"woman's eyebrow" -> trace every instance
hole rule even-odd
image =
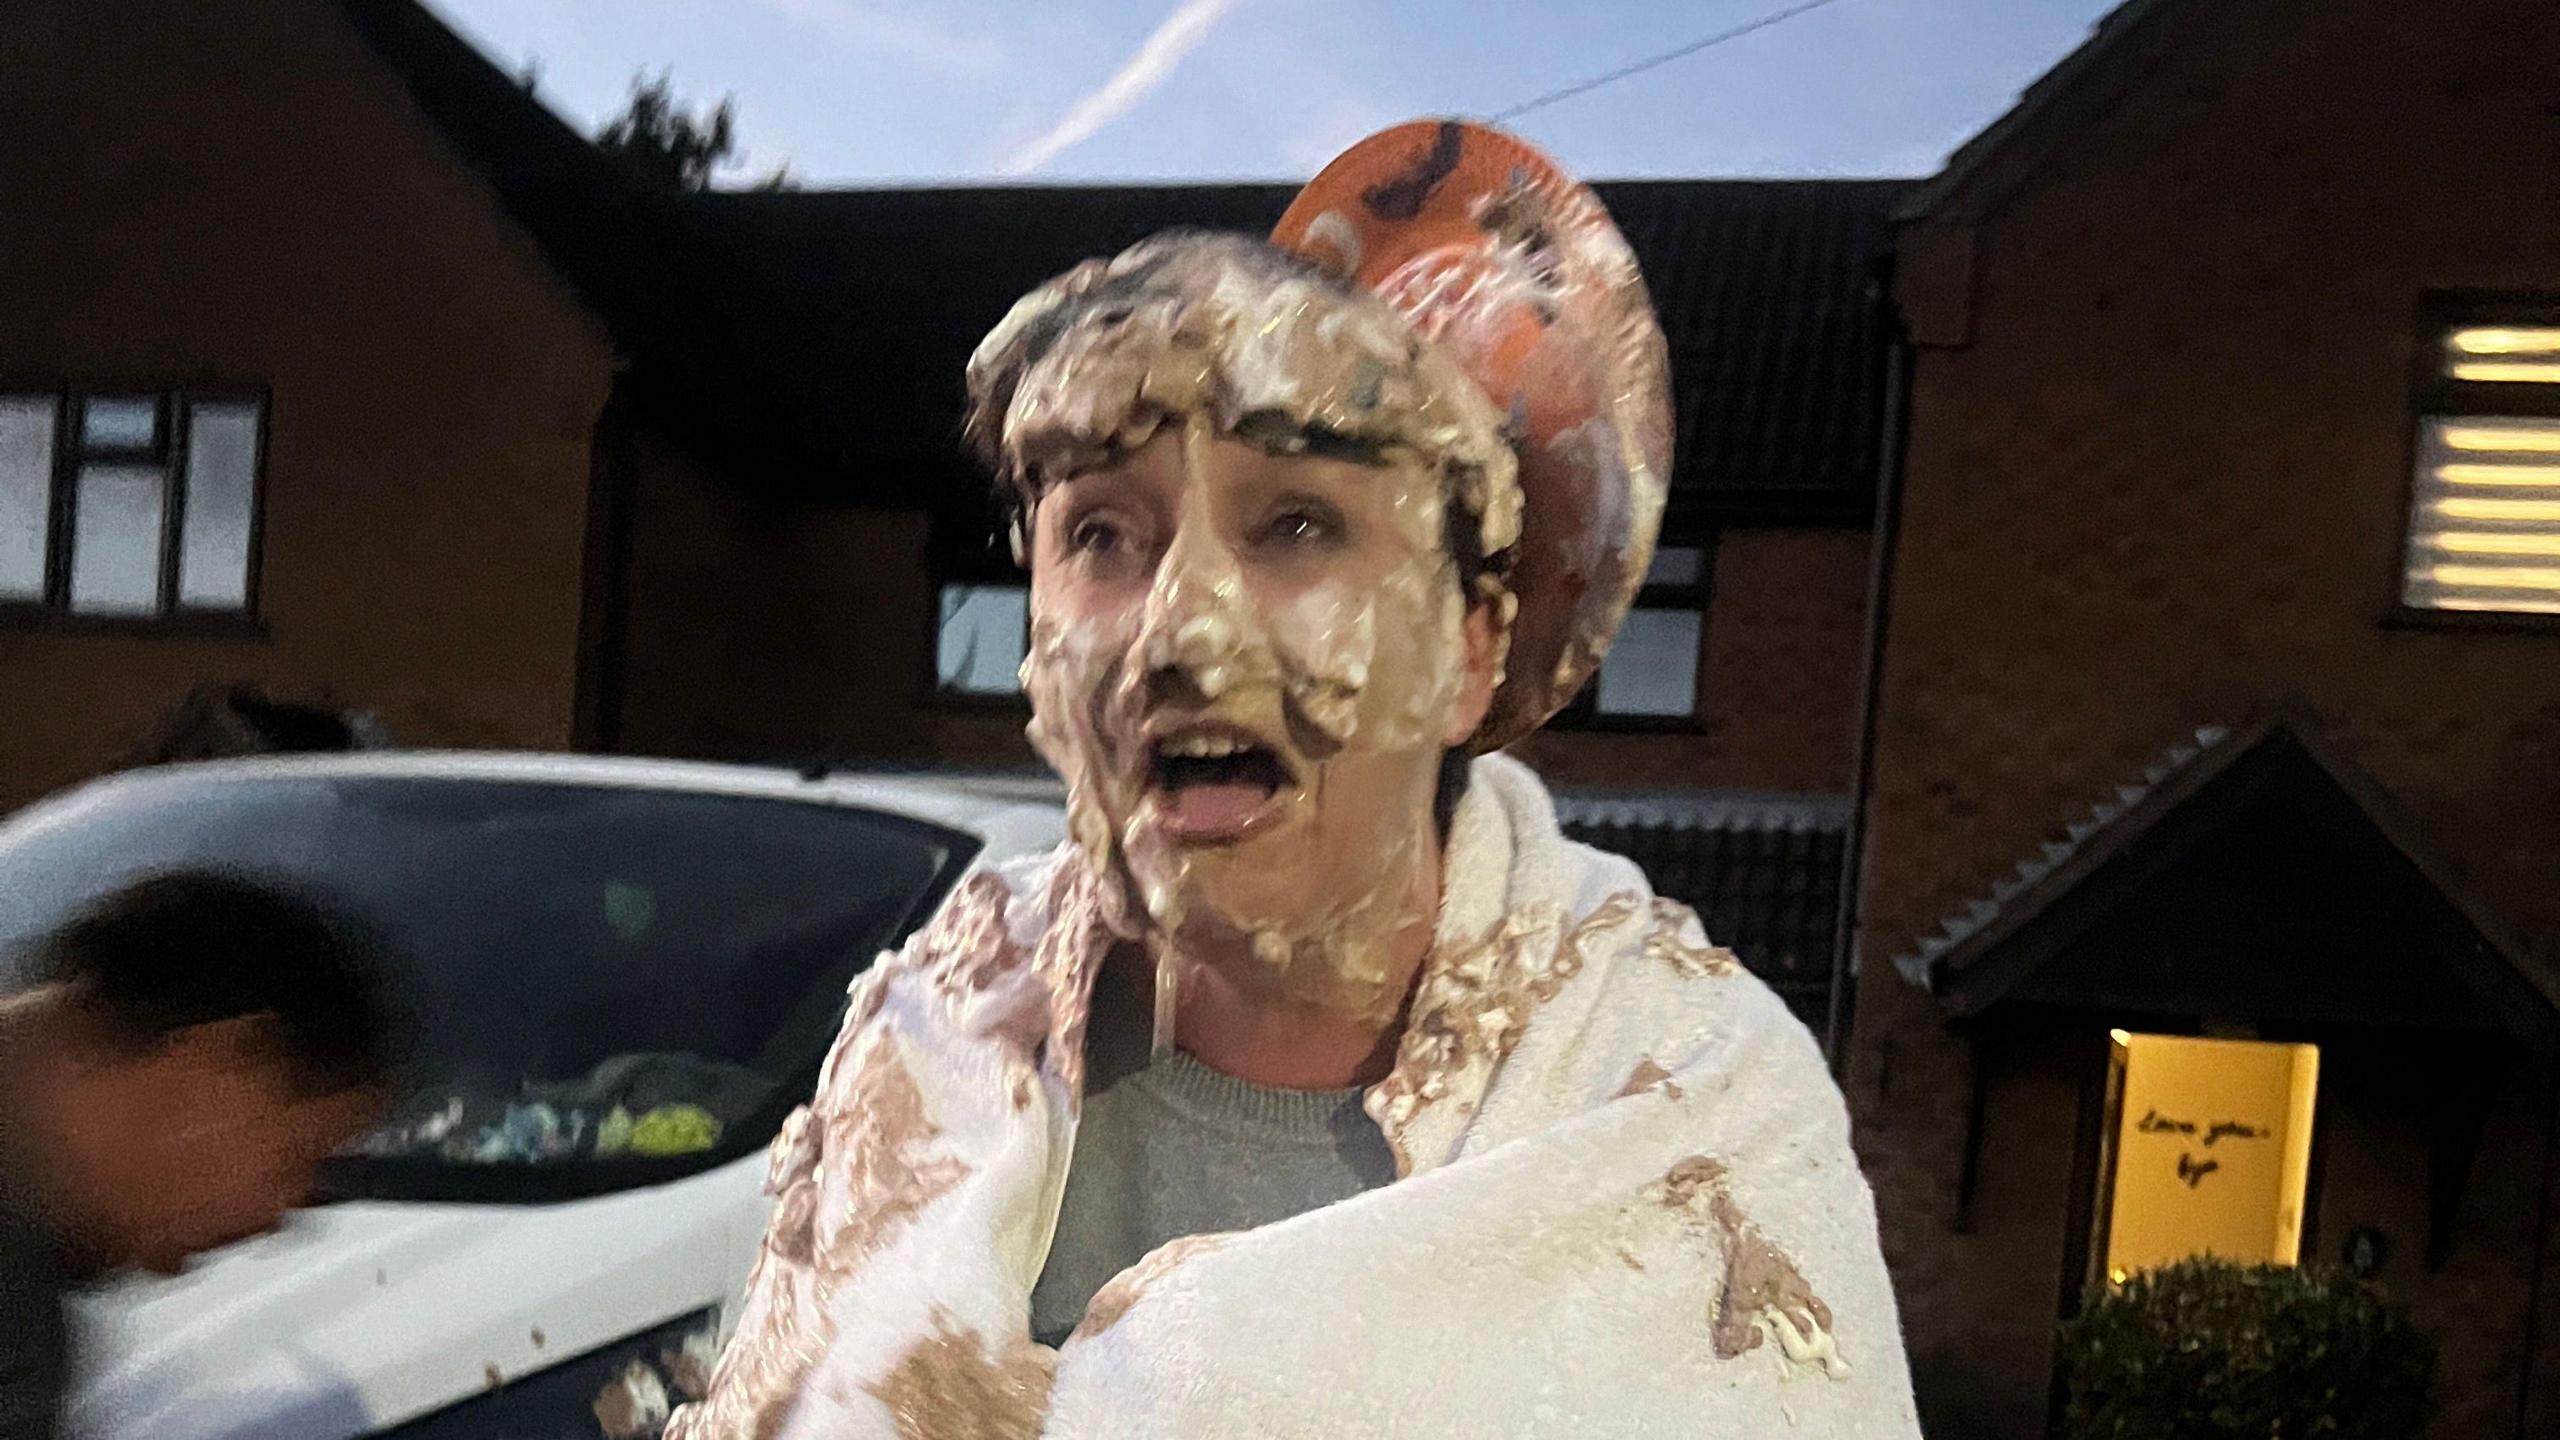
[[[1386,448],[1385,441],[1317,424],[1302,423],[1282,411],[1260,411],[1239,418],[1232,431],[1236,438],[1275,454],[1346,460],[1369,465],[1384,463]]]
[[[1129,470],[1127,455],[1117,455],[1097,464],[1061,477],[1049,487],[1053,494],[1075,487],[1089,494],[1096,491],[1117,492],[1137,487],[1143,483]]]

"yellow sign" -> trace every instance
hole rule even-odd
[[[2118,1283],[2133,1272],[2204,1253],[2243,1262],[2296,1263],[2299,1255],[2318,1065],[2317,1046],[2133,1034],[2114,1032],[2118,1116],[2111,1153],[2112,1180],[2104,1250],[2107,1275]]]

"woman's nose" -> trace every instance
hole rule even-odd
[[[1234,659],[1247,640],[1251,614],[1244,602],[1242,574],[1233,552],[1207,525],[1184,523],[1160,558],[1148,599],[1140,656],[1141,670],[1149,674],[1178,673],[1208,699],[1216,699],[1233,681]]]

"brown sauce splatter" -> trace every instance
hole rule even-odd
[[[1724,1167],[1707,1156],[1693,1156],[1670,1168],[1660,1185],[1664,1204],[1688,1218],[1711,1223],[1721,1242],[1724,1276],[1710,1317],[1713,1349],[1720,1358],[1736,1359],[1774,1338],[1784,1367],[1814,1369],[1834,1379],[1846,1378],[1849,1367],[1838,1351],[1831,1312],[1789,1258],[1766,1239],[1731,1199]]]
[[[865,1390],[889,1409],[899,1440],[1032,1440],[1045,1418],[1056,1353],[1019,1336],[999,1354],[991,1355],[981,1336],[958,1325],[948,1312],[935,1308],[932,1332],[916,1341],[887,1372],[865,1386]]]

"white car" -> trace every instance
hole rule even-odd
[[[785,1114],[809,1095],[853,976],[918,925],[966,872],[1057,843],[1062,817],[1046,786],[899,777],[816,778],[749,767],[562,756],[391,753],[228,762],[130,772],[45,800],[0,824],[0,955],[137,873],[178,865],[219,865],[323,891],[380,929],[413,967],[409,999],[425,1031],[406,1104],[328,1172],[330,1200],[169,1280],[126,1280],[82,1302],[82,1379],[67,1416],[73,1436],[163,1440],[500,1440],[655,1434],[666,1404],[696,1385],[747,1274],[767,1217],[763,1153]]]

